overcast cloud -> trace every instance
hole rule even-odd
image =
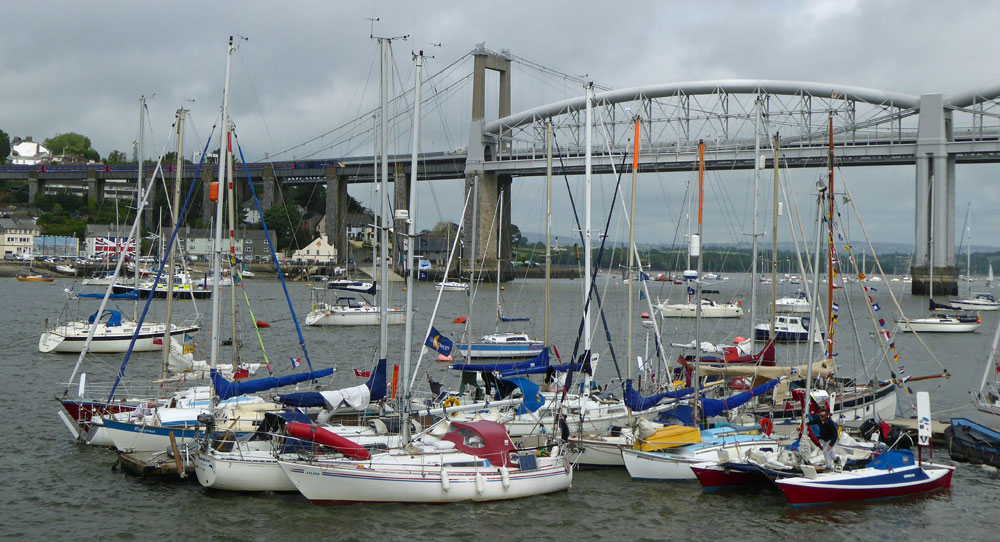
[[[610,87],[729,78],[780,79],[837,83],[914,94],[959,92],[1000,83],[996,60],[1000,37],[993,27],[1000,18],[1000,4],[977,2],[837,2],[649,2],[513,1],[499,4],[483,2],[80,2],[10,3],[4,6],[4,30],[0,35],[0,127],[10,135],[42,139],[66,132],[87,134],[103,157],[113,150],[129,152],[137,134],[138,96],[149,95],[150,124],[162,148],[176,108],[190,108],[196,135],[188,148],[203,144],[218,113],[224,76],[226,38],[230,35],[246,36],[234,61],[232,111],[250,160],[277,154],[362,114],[377,104],[378,66],[369,17],[378,17],[375,35],[411,35],[393,48],[402,86],[413,85],[409,51],[423,48],[429,56],[427,74],[443,69],[480,43]],[[913,243],[913,168],[853,168],[843,173],[876,240]],[[967,202],[972,202],[974,244],[992,244],[1000,224],[996,165],[958,166],[956,230],[960,230]],[[749,230],[750,172],[737,172],[710,179],[708,242],[733,242]],[[638,240],[669,243],[674,237],[687,175],[643,177]],[[446,150],[466,145],[471,87],[467,85],[436,112],[425,113],[423,150]],[[513,73],[514,112],[583,93],[579,85],[523,70]],[[440,220],[457,220],[461,204],[459,181],[443,181],[419,191],[421,228]],[[515,181],[514,221],[525,231],[542,231],[541,181]],[[801,206],[819,171],[790,171]],[[571,234],[564,189],[555,214],[561,236]],[[284,159],[318,152],[326,140],[281,155]],[[353,154],[370,154],[371,139],[357,138]],[[372,206],[370,189],[352,186],[351,192]],[[609,194],[609,178],[597,188]]]

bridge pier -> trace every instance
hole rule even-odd
[[[275,197],[276,181],[272,170],[270,173],[265,173],[262,180],[261,198],[260,200],[262,212],[271,209],[275,204]]]
[[[916,151],[915,243],[910,273],[912,277],[911,293],[915,295],[957,295],[957,283],[955,275],[955,157],[948,154],[948,143],[953,140],[951,111],[945,110],[942,96],[938,93],[920,96],[920,110]],[[929,284],[931,279],[930,267],[933,263],[933,285]]]
[[[104,202],[105,188],[105,180],[102,178],[98,178],[95,170],[91,168],[88,172],[87,182],[88,194],[88,203],[92,202],[96,205],[100,205]]]
[[[499,273],[502,280],[510,280],[513,276],[511,261],[511,229],[510,225],[511,191],[512,176],[485,171],[485,160],[493,160],[497,154],[509,149],[509,141],[504,137],[487,143],[484,136],[486,70],[499,71],[498,115],[502,118],[510,115],[510,60],[504,56],[489,53],[481,43],[474,52],[472,118],[469,144],[467,148],[465,193],[474,190],[477,195],[475,204],[470,199],[470,206],[463,226],[465,247],[471,250],[471,239],[475,236],[476,254],[470,254],[467,261],[482,262],[488,274]],[[502,213],[497,214],[501,195],[503,199]],[[502,265],[498,265],[498,243]],[[478,213],[473,218],[473,205]],[[473,271],[467,268],[463,273]]]
[[[37,197],[44,194],[45,183],[45,179],[39,179],[37,171],[30,171],[28,179],[28,196],[29,204],[33,204]]]
[[[329,166],[326,173],[327,184],[326,195],[326,209],[325,232],[329,241],[337,248],[337,263],[346,262],[349,253],[347,235],[347,210],[348,196],[346,179],[341,179],[336,168]]]

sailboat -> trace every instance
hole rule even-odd
[[[500,286],[502,271],[502,228],[498,230],[497,249],[497,267],[496,300],[497,316],[495,333],[483,335],[478,341],[470,341],[460,342],[457,346],[458,350],[467,360],[478,359],[528,359],[536,357],[546,346],[540,341],[531,339],[527,333],[521,332],[501,332],[499,328],[501,323],[522,322],[529,321],[531,318],[515,317],[508,317],[504,315],[500,299]],[[503,198],[501,193],[499,201],[499,207],[498,216],[502,216]]]
[[[446,419],[407,442],[407,446],[373,454],[353,447],[352,457],[336,458],[310,458],[292,461],[278,460],[279,464],[293,484],[306,498],[315,503],[378,502],[437,503],[472,500],[483,501],[518,498],[568,489],[572,479],[572,469],[565,452],[553,447],[549,456],[540,456],[533,451],[523,452],[516,449],[504,425],[491,420],[457,421]],[[386,133],[386,92],[388,40],[379,38],[382,55],[382,90],[381,94],[382,132]],[[419,82],[422,55],[415,55],[417,64],[415,103],[420,104]],[[412,335],[407,332],[407,348],[404,360],[404,374],[409,372],[409,343]],[[380,358],[385,359],[384,321],[383,337],[380,343]],[[415,142],[411,187],[416,180]],[[408,283],[412,283],[413,265],[407,265]],[[387,176],[383,167],[382,187],[387,186]],[[412,264],[412,248],[407,251],[407,262]],[[415,123],[414,139],[419,132]],[[419,108],[413,117],[419,120]]]
[[[949,298],[948,305],[962,310],[979,311],[991,311],[1000,310],[1000,302],[990,293],[973,293],[972,288],[971,259],[971,225],[968,225],[971,202],[967,210],[966,223],[967,221],[966,231],[969,232],[969,245],[966,251],[967,258],[966,275],[969,285],[966,297],[962,299],[953,299]],[[987,288],[992,282],[992,277],[987,277]]]

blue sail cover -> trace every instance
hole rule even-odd
[[[639,392],[634,389],[631,378],[626,381],[626,388],[624,396],[624,401],[627,407],[634,411],[644,411],[657,405],[665,398],[671,398],[675,399],[684,397],[693,393],[693,388],[686,388],[674,391],[662,393],[646,397],[641,396]]]
[[[527,379],[521,378],[505,379],[517,386],[521,391],[524,398],[523,402],[518,408],[516,412],[519,415],[537,411],[546,401],[539,391],[538,385]]]
[[[549,356],[548,349],[543,349],[538,355],[530,360],[519,362],[500,362],[476,364],[454,364],[449,366],[450,369],[462,371],[498,371],[508,374],[529,374],[524,371],[541,367],[541,373],[549,366]]]
[[[301,392],[297,393],[284,394],[276,397],[277,401],[288,406],[301,407],[325,407],[326,403],[322,395],[318,392]],[[374,402],[380,400],[385,397],[387,385],[386,372],[386,359],[381,359],[365,384],[370,389],[370,401]]]
[[[747,391],[737,394],[725,399],[699,399],[706,417],[716,416],[727,410],[741,406],[753,398],[771,390],[779,383],[781,379],[775,379]],[[660,415],[657,420],[674,418],[686,424],[693,424],[692,405],[680,405]]]
[[[304,381],[317,379],[330,375],[335,371],[332,367],[322,370],[288,375],[280,377],[271,377],[239,382],[232,382],[227,380],[216,370],[211,370],[211,377],[216,393],[220,400],[224,400],[238,396],[298,383]]]
[[[108,321],[106,323],[106,327],[120,327],[122,322],[122,312],[115,310],[105,310],[104,313],[109,315]],[[96,312],[88,317],[88,324],[93,324],[97,316]]]
[[[540,374],[545,373],[549,370],[556,372],[561,372],[572,371],[579,372],[584,369],[584,364],[580,363],[576,363],[574,364],[570,364],[552,365],[536,367],[520,370],[516,369],[512,370],[504,370],[499,372],[500,376],[505,378],[512,376],[521,375]]]

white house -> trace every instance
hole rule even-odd
[[[44,147],[39,143],[32,141],[32,137],[29,136],[22,140],[17,136],[12,140],[10,158],[12,164],[33,165],[49,160],[51,156],[50,150]]]
[[[337,249],[333,245],[329,243],[326,234],[324,233],[301,249],[294,251],[291,257],[292,262],[297,262],[321,264],[327,264],[336,263],[337,259]]]
[[[40,233],[33,219],[25,218],[1,218],[0,223],[0,252],[5,257],[24,257],[32,254],[33,238]]]

